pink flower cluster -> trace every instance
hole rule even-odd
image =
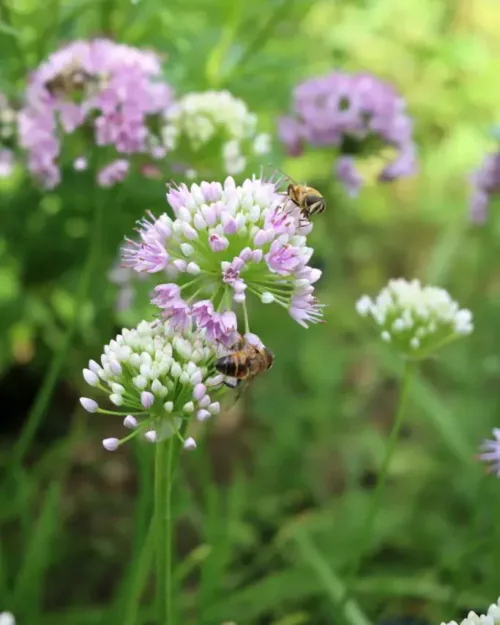
[[[180,186],[169,190],[167,198],[174,213],[174,220],[164,213],[158,219],[151,215],[140,223],[138,241],[128,240],[122,251],[122,265],[136,271],[157,274],[163,280],[155,289],[152,301],[179,330],[188,326],[192,317],[198,327],[205,330],[207,337],[229,345],[234,342],[237,321],[232,305],[242,305],[246,317],[246,300],[248,293],[257,296],[264,305],[274,302],[284,307],[297,322],[304,326],[321,321],[323,308],[314,297],[314,285],[322,272],[307,265],[314,251],[307,244],[307,236],[313,225],[301,222],[298,210],[272,182],[260,179],[248,179],[239,187],[230,176],[223,184],[215,182]]]
[[[171,89],[161,78],[161,63],[156,54],[104,39],[76,41],[51,55],[32,75],[25,94],[25,102],[19,116],[19,139],[21,146],[28,150],[28,168],[48,189],[57,186],[61,180],[60,158],[62,138],[83,127],[91,129],[96,146],[112,146],[121,157],[106,165],[97,175],[98,184],[109,186],[124,179],[128,172],[128,161],[122,156],[140,153],[147,154],[154,158],[163,158],[165,150],[159,147],[159,139],[153,135],[148,125],[151,116],[159,116],[168,106],[172,99]],[[78,165],[85,162],[83,153]],[[92,153],[92,146],[87,146],[88,152]]]
[[[379,181],[391,181],[399,177],[411,175],[416,170],[416,149],[413,139],[413,122],[406,109],[406,102],[391,85],[369,74],[352,74],[335,71],[324,76],[306,80],[296,87],[293,98],[293,113],[280,119],[278,125],[279,136],[288,153],[293,156],[299,156],[306,144],[318,147],[335,147],[338,151],[339,158],[335,165],[336,174],[351,195],[356,195],[364,181],[356,167],[355,156],[374,153],[386,146],[391,146],[397,155],[378,174]]]

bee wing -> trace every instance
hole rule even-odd
[[[227,411],[231,410],[241,397],[245,389],[248,387],[249,383],[247,380],[235,380],[235,385],[225,384],[234,390],[230,393],[227,394],[230,395],[223,403],[223,410]],[[234,379],[233,377],[228,379]]]

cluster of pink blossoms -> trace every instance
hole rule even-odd
[[[413,138],[413,124],[406,108],[406,102],[391,85],[369,74],[351,74],[339,71],[335,71],[323,76],[307,80],[298,85],[293,94],[293,114],[280,118],[278,126],[279,137],[290,155],[299,156],[306,145],[336,148],[338,155],[335,165],[335,174],[342,182],[350,195],[356,195],[364,181],[356,165],[356,156],[377,153],[384,147],[391,147],[396,155],[378,174],[379,181],[390,181],[413,174],[416,168],[416,148]]]
[[[322,320],[322,306],[314,296],[314,283],[321,277],[321,271],[308,265],[314,250],[307,245],[307,236],[313,225],[301,221],[298,208],[288,201],[276,183],[260,179],[248,179],[239,187],[229,176],[222,185],[218,182],[194,184],[189,188],[184,184],[168,190],[167,199],[174,214],[173,219],[165,213],[157,218],[151,215],[139,224],[139,241],[127,240],[122,252],[122,265],[136,271],[154,274],[159,278],[152,301],[176,329],[187,328],[193,319],[198,328],[204,330],[208,339],[232,345],[237,329],[237,319],[233,307],[242,306],[248,333],[247,295],[253,295],[266,305],[274,302],[288,310],[289,314],[304,327]]]
[[[25,104],[19,115],[19,142],[28,152],[28,168],[48,189],[57,186],[61,179],[59,159],[64,135],[72,135],[79,128],[91,128],[96,146],[113,146],[118,157],[105,165],[96,175],[100,186],[111,186],[125,178],[129,170],[128,157],[133,154],[145,154],[153,158],[163,158],[166,150],[151,130],[152,122],[165,110],[172,100],[171,88],[161,79],[161,66],[159,57],[153,53],[103,39],[89,41],[76,41],[51,55],[32,75],[25,94]],[[75,154],[74,168],[80,170],[87,168],[87,154],[92,153],[92,146],[85,144],[83,133],[75,147],[82,152]]]

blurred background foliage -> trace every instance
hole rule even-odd
[[[262,129],[275,134],[276,116],[288,112],[292,89],[299,80],[333,70],[368,71],[393,82],[408,101],[419,148],[419,175],[385,186],[372,181],[351,201],[332,177],[332,153],[311,150],[298,159],[285,159],[276,142],[268,162],[322,190],[329,206],[312,233],[316,265],[325,272],[318,288],[328,322],[305,331],[272,307],[251,309],[252,328],[276,353],[276,365],[239,404],[212,424],[197,452],[185,458],[177,487],[178,610],[181,624],[288,625],[346,623],[337,605],[379,466],[395,406],[400,362],[376,342],[354,312],[354,302],[364,291],[373,294],[391,277],[417,277],[444,287],[476,316],[476,332],[421,369],[413,391],[408,423],[394,462],[369,554],[356,581],[350,621],[362,625],[393,616],[415,615],[436,623],[485,606],[497,597],[500,541],[498,482],[474,461],[477,445],[498,422],[500,373],[500,276],[498,269],[500,222],[495,214],[479,229],[467,222],[468,176],[492,144],[491,127],[500,122],[497,87],[500,64],[500,5],[497,0],[324,0],[261,0],[249,3],[238,0],[46,0],[0,0],[0,89],[19,100],[29,72],[63,42],[100,35],[163,53],[165,76],[179,94],[211,88],[230,90],[258,114]],[[20,168],[0,188],[0,372],[2,481],[0,491],[0,608],[13,610],[21,625],[130,625],[150,622],[148,564],[142,547],[150,516],[150,449],[143,446],[108,455],[99,444],[109,427],[105,417],[82,415],[77,399],[82,391],[81,367],[124,325],[133,325],[155,313],[139,295],[129,311],[116,311],[117,286],[108,280],[121,241],[148,208],[157,214],[165,209],[164,182],[131,176],[122,186],[98,191],[92,178],[68,168],[58,189],[44,193]],[[72,323],[75,330],[54,395],[22,463],[13,462],[11,454],[30,426],[26,416],[50,364],[57,355]],[[104,202],[100,245],[85,302],[78,303],[75,287],[93,228],[92,206]],[[130,585],[138,575],[144,575],[145,605],[137,616],[127,613]],[[366,161],[363,172],[368,176],[375,164]]]

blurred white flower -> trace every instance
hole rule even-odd
[[[356,309],[359,315],[372,318],[380,330],[380,336],[384,341],[392,344],[400,351],[413,358],[422,358],[443,345],[461,336],[470,334],[473,330],[472,313],[466,309],[461,309],[445,289],[429,286],[423,287],[418,280],[392,279],[374,300],[365,294],[356,302]]]
[[[3,612],[1,613],[0,614],[0,625],[15,625],[15,619],[13,615],[9,612]]]
[[[249,111],[245,102],[226,91],[191,92],[180,99],[167,109],[162,134],[163,142],[168,151],[187,146],[190,151],[196,153],[211,141],[218,141],[222,146],[220,155],[226,173],[231,175],[241,173],[247,165],[247,155],[262,155],[270,151],[270,135],[257,133],[257,117]]]
[[[468,613],[467,617],[460,622],[460,625],[498,625],[500,622],[500,597],[496,604],[491,604],[488,609],[486,614],[479,615],[472,611]],[[448,623],[441,623],[441,625],[459,625],[455,620]]]
[[[271,148],[271,138],[269,134],[265,133],[260,133],[262,134],[257,135],[253,143],[253,151],[256,155],[260,155],[265,154],[269,152]]]

